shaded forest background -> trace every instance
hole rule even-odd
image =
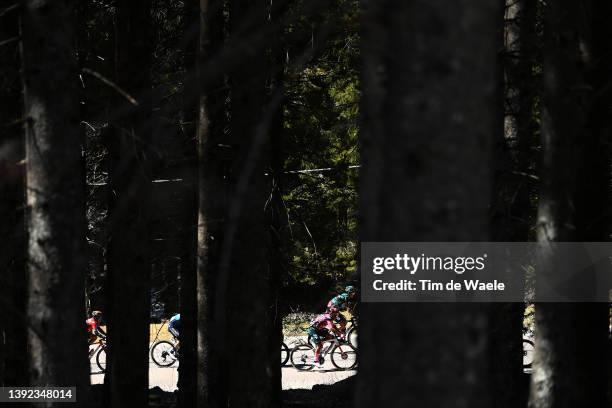
[[[359,34],[357,2],[341,0],[319,7],[293,2],[283,18],[289,21],[282,37],[285,97],[283,105],[285,136],[283,140],[282,212],[287,224],[284,231],[286,256],[284,280],[289,306],[296,309],[319,310],[326,297],[356,272],[357,229],[356,224],[358,158]],[[180,2],[152,2],[154,58],[151,67],[151,80],[160,101],[155,108],[161,127],[152,132],[151,153],[155,162],[151,225],[152,301],[155,313],[167,316],[178,311],[178,279],[185,251],[184,237],[193,227],[186,218],[188,193],[184,177],[185,143],[194,124],[187,123],[181,103],[185,76],[185,24],[184,5]],[[84,73],[83,101],[84,129],[87,135],[88,235],[89,268],[88,291],[94,309],[104,307],[105,248],[107,225],[108,151],[103,142],[107,114],[115,90]],[[79,61],[81,65],[110,78],[113,71],[115,9],[112,2],[80,3]],[[222,131],[226,134],[231,131],[226,123]],[[218,90],[228,92],[227,82]]]

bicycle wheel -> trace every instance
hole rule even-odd
[[[357,348],[357,334],[356,327],[352,326],[347,332],[346,336],[347,342],[351,344],[356,350]]]
[[[355,347],[348,343],[342,343],[344,344],[339,344],[334,347],[331,352],[331,360],[333,365],[337,368],[341,370],[349,370],[354,368],[357,364],[357,355]]]
[[[290,350],[288,346],[283,342],[282,341],[281,348],[281,366],[285,366],[288,362],[290,357]]]
[[[296,346],[291,352],[290,357],[291,363],[297,370],[302,371],[308,371],[313,369],[315,364],[314,359],[314,349],[306,344]]]
[[[151,351],[151,357],[154,363],[161,367],[168,367],[174,364],[177,360],[177,353],[172,343],[168,341],[158,341],[152,346]]]
[[[97,353],[96,356],[96,363],[98,367],[102,372],[106,372],[106,363],[107,361],[106,356],[107,358],[106,349],[104,348],[100,348]]]
[[[523,345],[523,368],[527,368],[531,367],[533,362],[534,356],[535,347],[533,342],[527,339],[523,339],[522,343]]]

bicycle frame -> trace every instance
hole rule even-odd
[[[89,359],[90,361],[92,357],[96,355],[96,354],[100,349],[104,349],[106,348],[106,344],[105,341],[100,339],[94,343],[98,345],[92,350],[94,351],[90,351],[89,355]]]
[[[321,356],[325,357],[328,354],[333,350],[335,346],[342,346],[342,344],[346,344],[347,342],[339,339],[338,337],[334,336],[334,338],[325,340],[323,342],[323,347],[321,351]],[[314,353],[315,348],[312,344],[306,343],[302,343],[310,347],[313,351]],[[329,343],[326,346],[325,343]]]

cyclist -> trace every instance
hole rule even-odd
[[[340,312],[352,310],[356,304],[356,291],[354,287],[350,285],[345,287],[344,292],[336,296],[330,300],[327,304],[326,312],[329,313],[334,312],[336,316],[335,322],[339,327],[343,335],[344,335],[347,323],[346,319]]]
[[[102,316],[102,312],[95,309],[92,313],[90,318],[86,320],[87,329],[88,337],[88,344],[90,345],[96,342],[98,338],[105,342],[106,338],[106,334],[100,327],[100,323]],[[91,350],[90,353],[91,354],[94,350]]]
[[[324,341],[333,338],[332,334],[341,335],[340,331],[336,327],[333,322],[336,320],[338,313],[334,311],[322,314],[315,317],[311,322],[307,332],[311,339],[315,345],[315,361],[320,368],[324,363],[321,352]]]
[[[172,335],[176,342],[175,347],[176,350],[178,350],[180,345],[179,336],[181,324],[180,318],[180,314],[175,314],[170,320],[168,324],[168,331]]]

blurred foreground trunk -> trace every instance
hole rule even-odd
[[[220,265],[221,279],[225,281],[216,291],[226,297],[224,304],[228,309],[228,330],[223,338],[229,346],[229,382],[228,387],[229,403],[231,407],[271,408],[277,407],[280,400],[280,367],[277,349],[273,355],[268,348],[271,333],[275,333],[275,321],[277,314],[274,302],[273,278],[270,264],[268,224],[265,215],[266,205],[270,192],[269,180],[270,128],[275,109],[273,101],[266,101],[266,64],[267,58],[269,2],[264,0],[251,0],[231,3],[231,51],[241,56],[230,69],[231,103],[231,137],[228,143],[230,150],[231,158],[228,168],[229,200],[228,214]],[[276,98],[276,107],[280,99]]]
[[[74,39],[74,1],[22,1],[22,73],[24,85],[26,144],[28,255],[29,300],[28,309],[30,372],[30,386],[77,386],[78,406],[87,406],[89,387],[86,338],[84,331],[84,274],[86,263],[83,256],[86,230],[84,192],[84,180],[82,151],[84,142],[79,124],[79,104],[77,96],[78,73],[75,60]],[[58,404],[46,403],[49,407]]]
[[[500,71],[497,64],[503,3],[483,1],[433,1],[420,3],[372,0],[365,2],[363,44],[363,130],[361,142],[362,164],[360,195],[361,241],[485,241],[489,239],[489,208],[492,180],[493,143],[500,131]],[[492,393],[491,318],[488,304],[404,304],[363,304],[360,331],[360,364],[356,401],[356,407],[492,407],[496,398]]]
[[[0,237],[4,243],[0,256],[0,354],[0,386],[22,386],[28,384],[27,349],[25,248],[24,201],[24,132],[19,120],[23,117],[19,52],[19,40],[0,46],[0,131]],[[3,41],[19,38],[19,10],[15,9],[0,16],[0,37]],[[3,0],[0,4],[0,9],[4,10],[15,2]]]
[[[197,289],[196,258],[197,242],[196,238],[197,220],[197,160],[195,124],[197,117],[196,103],[194,103],[193,88],[187,85],[195,70],[198,39],[199,13],[198,2],[184,2],[183,7],[183,66],[185,73],[183,93],[183,105],[181,113],[181,129],[180,140],[182,153],[179,168],[182,187],[181,192],[182,203],[180,219],[181,265],[179,275],[179,308],[181,316],[180,347],[178,374],[178,406],[184,408],[190,408],[196,406],[197,380]]]
[[[151,60],[151,0],[119,0],[117,4],[116,31],[115,45],[116,49],[116,85],[134,98],[137,102],[130,102],[118,94],[111,126],[106,136],[109,150],[109,208],[107,261],[108,265],[107,287],[109,359],[106,376],[110,406],[116,408],[142,408],[148,406],[150,292],[149,209],[151,193],[150,149],[152,126],[150,94],[151,84],[150,74]]]

